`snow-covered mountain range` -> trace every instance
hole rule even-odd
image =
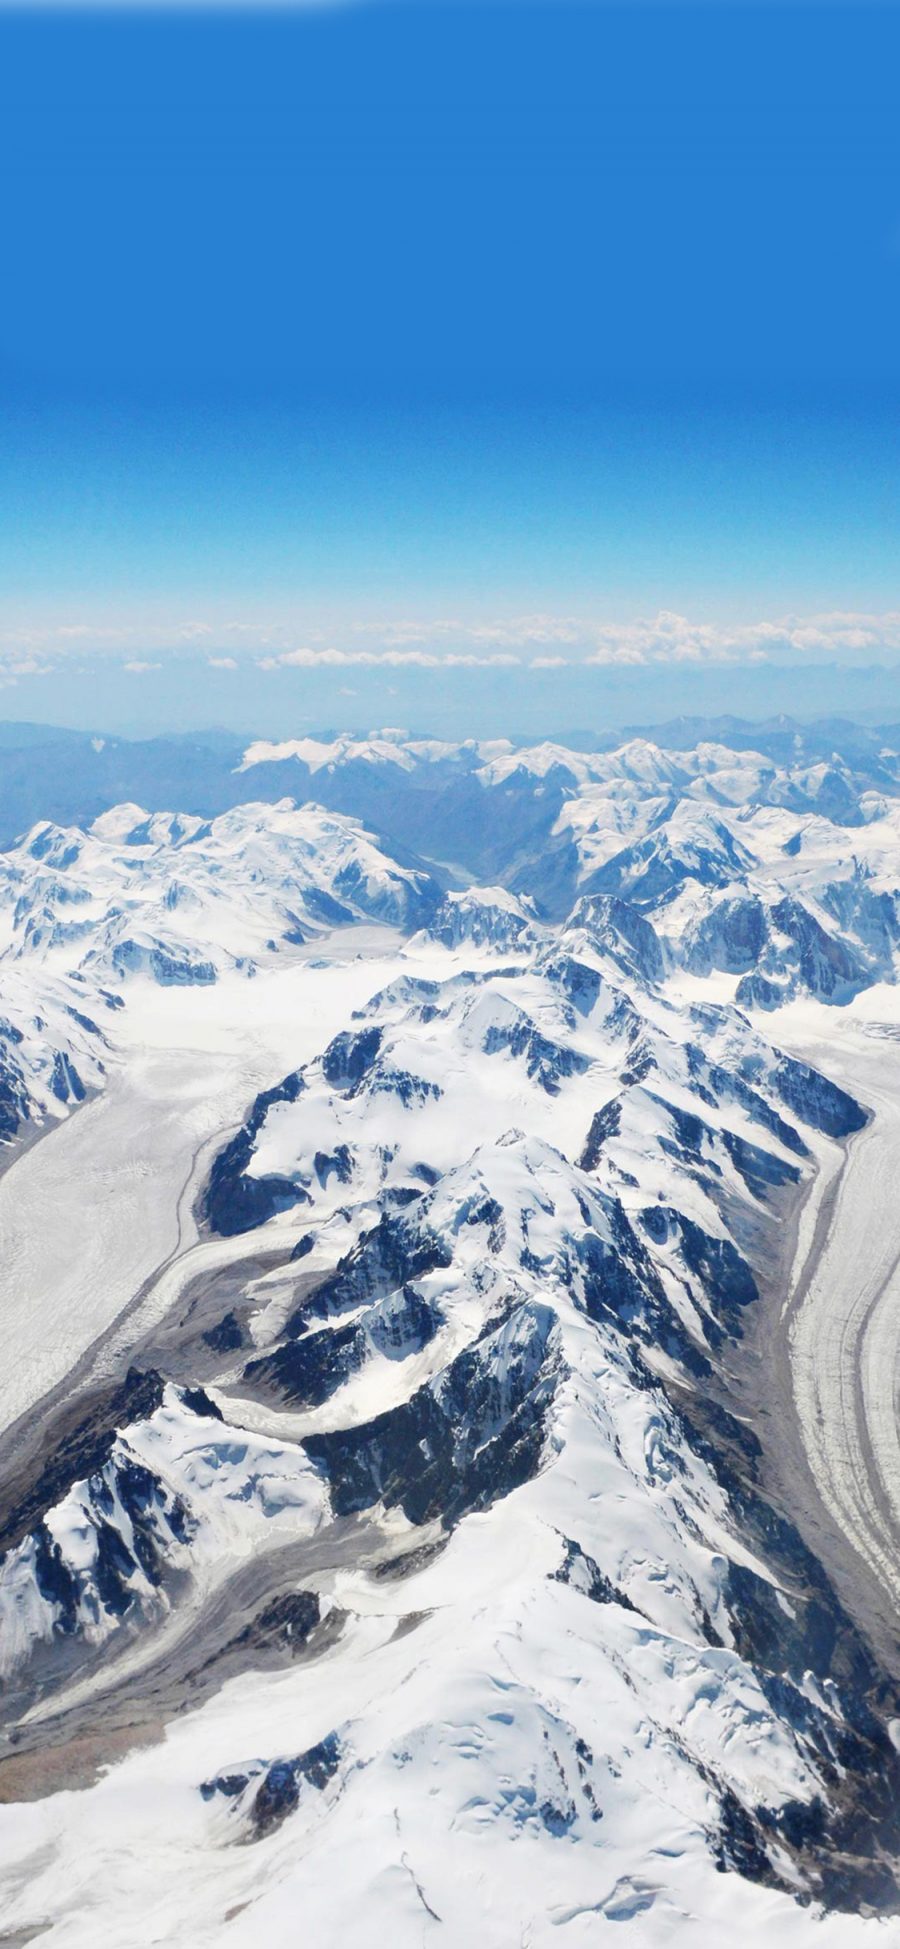
[[[855,752],[633,741],[603,753],[383,738],[250,746],[233,769],[245,799],[211,815],[119,805],[69,827],[42,820],[0,855],[0,1216],[15,1277],[0,1443],[0,1879],[8,1940],[83,1945],[294,1943],[307,1933],[326,1944],[594,1943],[623,1922],[635,1944],[814,1943],[826,1949],[900,1942],[900,1643],[900,1468],[892,1390],[900,1343],[892,1288],[900,1247],[888,1186],[900,1149],[891,1082],[900,1058],[900,758],[888,743]],[[848,1239],[840,1219],[869,1186],[874,1222]]]

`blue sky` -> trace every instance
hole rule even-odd
[[[617,711],[638,721],[674,709],[890,705],[895,680],[853,677],[900,660],[900,316],[900,14],[894,8],[517,6],[497,5],[256,9],[0,9],[0,402],[0,712],[133,729],[220,722],[255,729],[413,719],[417,728],[552,730]]]

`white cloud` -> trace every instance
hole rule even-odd
[[[637,643],[619,642],[603,642],[590,654],[584,660],[587,665],[600,666],[619,664],[643,664],[647,659],[644,651]]]
[[[42,676],[51,674],[52,666],[34,656],[26,656],[10,661],[6,666],[7,672],[13,677],[34,675]]]
[[[755,662],[799,657],[805,660],[852,660],[860,656],[893,656],[900,653],[900,612],[871,613],[833,612],[804,618],[790,615],[779,619],[729,624],[697,622],[672,611],[659,611],[655,617],[622,624],[604,624],[593,630],[593,646],[586,660],[589,664],[643,663]]]
[[[266,669],[281,668],[420,668],[434,670],[460,668],[488,668],[517,666],[521,660],[518,656],[506,653],[484,656],[471,653],[450,652],[440,655],[421,650],[386,650],[382,651],[348,650],[331,647],[321,649],[305,646],[260,660],[260,667]]]
[[[593,668],[666,664],[814,663],[873,664],[900,660],[900,611],[841,610],[736,621],[700,620],[664,608],[655,614],[622,620],[540,612],[501,617],[352,620],[330,634],[284,615],[257,620],[173,619],[145,623],[74,620],[0,628],[0,667],[6,677],[34,675],[63,666],[90,674],[89,658],[116,657],[134,675],[152,671],[167,655],[184,660],[202,659],[211,669],[374,671],[546,671],[573,666]]]

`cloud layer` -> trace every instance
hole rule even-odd
[[[251,665],[264,673],[363,670],[449,672],[514,670],[538,675],[568,668],[600,669],[620,666],[798,664],[890,665],[900,660],[900,612],[835,611],[745,622],[700,621],[663,609],[654,616],[615,621],[541,613],[482,620],[450,618],[371,623],[350,622],[333,639],[320,630],[301,632],[291,618],[148,622],[98,623],[82,620],[0,631],[0,678],[7,686],[22,678],[92,666],[101,656],[135,677],[154,671],[164,656],[199,662],[214,673],[227,675]]]

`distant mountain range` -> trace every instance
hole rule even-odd
[[[172,809],[211,818],[243,801],[247,784],[240,774],[247,740],[220,731],[138,740],[10,722],[0,725],[0,846],[10,845],[40,819],[85,825],[117,803],[136,802],[150,812]],[[577,754],[608,752],[629,741],[650,742],[664,751],[690,750],[703,743],[726,745],[735,752],[756,751],[779,766],[830,764],[835,757],[877,787],[882,780],[881,749],[900,744],[900,726],[866,727],[841,719],[809,724],[780,718],[760,723],[718,718],[676,720],[648,732],[569,735],[551,748]],[[395,775],[387,787],[380,758],[385,739],[322,735],[267,748],[297,754],[273,772],[263,759],[255,765],[254,793],[266,801],[285,792],[304,799],[314,775],[318,802],[376,825],[396,819],[397,829],[383,828],[402,843],[411,836],[402,823],[410,808],[403,798],[394,801]],[[456,834],[450,778],[441,777],[428,835],[437,847]],[[468,768],[465,753],[477,754],[477,744],[431,747],[458,754],[457,787]],[[325,767],[298,754],[328,745],[334,762]]]

